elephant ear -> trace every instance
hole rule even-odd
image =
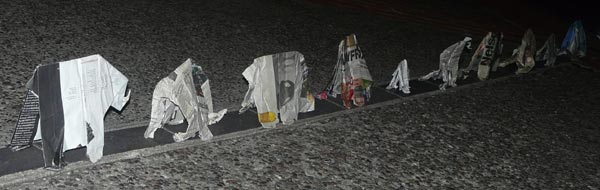
[[[28,81],[26,84],[26,88],[32,91],[37,97],[38,89],[38,84],[37,77],[37,73],[39,66],[39,64],[35,69],[32,76]]]
[[[113,96],[113,100],[111,104],[111,106],[120,111],[128,101],[130,97],[130,94],[131,90],[128,90],[127,87],[128,79],[119,71],[110,64],[107,64],[108,68],[109,75],[111,80]]]

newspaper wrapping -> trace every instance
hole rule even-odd
[[[63,162],[62,158],[65,151],[86,146],[86,155],[92,162],[96,162],[103,156],[104,138],[104,117],[110,106],[120,111],[130,99],[130,92],[127,88],[128,79],[100,55],[92,55],[87,57],[51,64],[41,65],[37,67],[32,78],[27,84],[28,89],[37,100],[30,100],[30,104],[38,101],[38,107],[28,107],[39,110],[38,122],[29,123],[29,127],[37,126],[31,135],[35,135],[31,140],[41,140],[46,168],[55,169],[60,169]],[[21,121],[32,122],[26,120]]]
[[[200,66],[195,64],[191,58],[187,60],[157,84],[153,93],[151,119],[149,125],[144,134],[144,138],[153,138],[156,130],[166,125],[175,125],[183,123],[186,119],[188,124],[186,132],[178,132],[173,135],[174,141],[179,142],[183,141],[192,137],[198,132],[198,136],[203,140],[207,140],[213,137],[208,125],[213,124],[219,121],[228,110],[224,109],[216,113],[213,112],[213,107],[211,91],[208,77]]]
[[[440,90],[445,90],[448,86],[452,87],[456,87],[456,82],[459,75],[459,63],[461,55],[465,49],[465,48],[470,49],[471,39],[470,37],[466,37],[462,40],[450,46],[443,51],[440,55],[440,60],[439,69],[431,72],[428,74],[419,78],[419,80],[442,79],[443,83],[439,86]]]
[[[503,33],[489,32],[482,40],[472,56],[471,61],[468,67],[463,70],[464,78],[468,77],[468,73],[471,71],[477,71],[477,75],[480,80],[487,80],[490,72],[496,63],[498,55],[502,53],[503,43],[502,45]]]
[[[536,53],[536,60],[539,61],[545,61],[545,66],[552,66],[555,64],[557,57],[558,50],[556,47],[556,38],[554,34],[550,34],[550,35],[543,45]]]
[[[390,90],[393,89],[397,89],[401,91],[405,94],[410,94],[409,77],[409,70],[407,64],[407,60],[405,59],[399,63],[396,69],[392,75],[393,76],[390,82],[386,88],[386,89]]]
[[[284,125],[292,124],[298,117],[298,113],[313,111],[315,101],[307,86],[308,68],[304,61],[304,56],[300,53],[295,51],[287,52],[264,56],[254,59],[253,64],[246,68],[243,73],[244,78],[249,82],[249,88],[241,105],[240,114],[251,108],[256,106],[259,120],[263,127],[268,128],[273,128],[280,120]]]
[[[518,70],[517,68],[516,74],[528,73],[535,65],[536,42],[534,34],[532,30],[528,29],[524,35],[522,39],[521,43],[519,47],[513,51],[513,56],[503,61],[498,64],[500,67],[504,67],[513,63],[517,64]]]
[[[358,45],[356,35],[352,34],[347,36],[344,40],[342,40],[338,46],[338,56],[336,65],[334,69],[334,74],[325,91],[316,96],[321,99],[325,99],[330,96],[335,98],[339,93],[342,97],[342,100],[345,107],[349,109],[354,105],[359,107],[364,105],[370,98],[371,94],[371,85],[373,84],[373,80],[371,76],[361,50]]]

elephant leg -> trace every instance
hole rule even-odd
[[[199,137],[203,140],[207,140],[213,137],[213,136],[209,129],[207,125],[207,120],[208,120],[207,116],[204,122],[203,120],[202,113],[198,113],[187,117],[188,125],[188,127],[185,133],[176,133],[173,137],[176,142],[181,142],[185,140],[195,136],[196,132],[199,132]]]
[[[190,115],[192,116],[186,117],[186,118],[188,122],[188,126],[186,131],[187,132],[183,133],[180,132],[173,135],[174,141],[179,142],[181,142],[190,138],[194,136],[197,131],[198,133],[199,129],[199,121],[198,123],[199,118],[195,115]]]
[[[154,134],[157,129],[162,127],[164,118],[171,116],[166,114],[165,112],[167,108],[169,103],[172,104],[170,101],[165,98],[153,98],[152,101],[152,106],[151,119],[149,125],[144,134],[145,139],[146,138],[154,138]]]
[[[209,115],[211,109],[210,108],[208,109],[201,106],[198,107],[199,110],[197,115],[199,124],[198,127],[199,133],[198,135],[201,140],[207,140],[212,138],[213,136],[208,126],[210,124]]]
[[[204,124],[201,128],[198,135],[200,139],[204,141],[207,140],[211,139],[213,136],[212,132],[210,130],[206,124]]]
[[[100,114],[96,114],[94,115],[88,116],[89,121],[88,126],[92,129],[92,133],[94,137],[88,142],[86,152],[91,162],[96,162],[103,156],[104,136],[104,122],[103,117],[105,116]]]
[[[40,115],[39,125],[40,129],[38,132],[41,136],[42,142],[44,162],[46,168],[60,168],[62,156],[64,137],[64,115],[60,87],[60,81],[59,64],[50,64],[38,67],[36,79],[35,83],[37,88],[35,89],[37,94],[39,95]]]

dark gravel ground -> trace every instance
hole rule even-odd
[[[596,189],[600,186],[600,129],[597,124],[600,120],[600,101],[599,97],[600,75],[571,65],[547,70],[543,72],[515,77],[511,79],[487,83],[481,86],[453,90],[426,97],[405,100],[393,105],[363,110],[351,115],[344,115],[310,122],[305,125],[268,130],[254,135],[209,143],[202,145],[139,158],[92,166],[88,168],[78,169],[10,187],[8,189],[34,188],[129,189],[149,188],[174,189],[178,188],[193,189],[398,189]]]
[[[463,39],[463,34],[440,31],[428,26],[399,21],[394,21],[381,17],[292,0],[280,1],[256,0],[225,0],[219,1],[191,0],[178,1],[161,0],[157,1],[143,0],[120,1],[112,0],[56,1],[23,0],[23,1],[0,1],[0,62],[5,65],[0,70],[2,81],[0,108],[0,146],[8,145],[10,134],[14,127],[25,93],[25,84],[36,65],[68,60],[99,53],[128,77],[133,94],[129,104],[120,115],[110,111],[106,119],[106,129],[116,129],[119,125],[148,121],[151,107],[150,102],[154,85],[189,57],[194,59],[208,71],[216,108],[238,108],[248,86],[240,73],[257,57],[268,54],[294,50],[302,52],[311,68],[310,84],[313,89],[322,89],[333,70],[339,41],[347,34],[356,33],[369,65],[375,81],[388,81],[398,62],[407,58],[413,76],[421,75],[437,68],[439,53],[449,45]]]

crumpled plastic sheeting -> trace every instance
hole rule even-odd
[[[304,61],[304,56],[300,53],[296,51],[287,52],[264,56],[254,59],[253,64],[246,68],[243,73],[244,78],[249,82],[249,88],[241,105],[240,114],[251,108],[256,106],[259,120],[263,127],[268,128],[274,128],[280,119],[285,125],[292,124],[298,117],[298,113],[313,111],[315,102],[314,98],[308,90],[307,84],[308,68]]]
[[[454,87],[458,86],[456,84],[457,79],[459,76],[459,63],[460,57],[465,48],[470,49],[472,39],[470,37],[466,37],[461,41],[456,43],[450,46],[446,49],[440,54],[440,62],[439,69],[419,78],[420,81],[432,79],[442,79],[444,83],[439,86],[440,90],[445,90],[449,86]]]
[[[389,84],[389,85],[385,88],[389,90],[393,89],[397,89],[401,91],[406,94],[410,94],[409,77],[409,70],[407,64],[407,60],[405,59],[399,63],[397,67],[392,76],[393,76]]]
[[[513,51],[512,57],[499,63],[499,67],[504,67],[513,63],[517,63],[516,64],[518,68],[516,74],[528,73],[535,65],[536,42],[534,34],[532,30],[528,29],[522,39],[521,43],[519,47]]]
[[[585,32],[583,28],[582,22],[578,20],[573,23],[570,27],[563,41],[558,55],[566,55],[567,53],[573,56],[580,58],[584,57],[586,54],[586,37]]]
[[[208,125],[216,123],[223,117],[228,110],[224,109],[215,114],[213,108],[209,79],[200,66],[195,64],[192,59],[188,59],[167,77],[164,78],[157,84],[153,93],[152,104],[151,120],[147,129],[144,135],[145,138],[153,138],[156,130],[166,124],[173,125],[181,124],[187,119],[188,125],[185,133],[177,132],[173,137],[174,141],[180,142],[195,136],[196,132],[199,132],[198,136],[203,140],[207,140],[213,137]]]
[[[536,60],[539,61],[545,61],[545,66],[552,66],[555,64],[557,57],[558,50],[556,47],[556,38],[554,34],[550,34],[548,38],[545,42],[543,46],[536,52]]]
[[[333,77],[328,85],[326,90],[320,93],[317,97],[320,99],[327,99],[328,96],[335,97],[339,94],[341,94],[344,106],[349,109],[354,105],[359,107],[364,105],[370,98],[371,94],[371,85],[373,84],[373,80],[371,76],[361,50],[358,45],[356,35],[352,34],[345,37],[347,39],[341,41],[338,47],[338,57],[336,65],[334,69],[334,73]]]
[[[86,153],[91,162],[96,162],[103,156],[104,136],[104,117],[110,106],[120,111],[130,99],[130,92],[127,88],[128,79],[100,55],[90,56],[58,63],[38,66],[33,78],[27,85],[40,99],[40,119],[34,140],[42,139],[44,146],[44,158],[46,162],[46,167],[57,168],[61,167],[62,152],[83,146],[87,146]],[[47,150],[46,142],[52,142],[53,146],[59,149]],[[48,67],[57,72],[41,74],[41,70],[47,70]],[[58,91],[50,88],[60,82]],[[93,136],[91,140],[87,138],[90,131]],[[49,77],[60,81],[47,81]],[[44,97],[48,95],[61,96],[59,97]],[[45,113],[52,109],[54,113]],[[53,100],[48,102],[43,100]]]
[[[480,80],[487,80],[490,72],[496,63],[498,55],[500,55],[502,51],[503,45],[502,43],[503,35],[502,33],[493,32],[489,32],[482,40],[478,47],[475,51],[473,55],[470,63],[467,68],[463,69],[464,77],[468,77],[468,72],[477,70],[477,75]]]

